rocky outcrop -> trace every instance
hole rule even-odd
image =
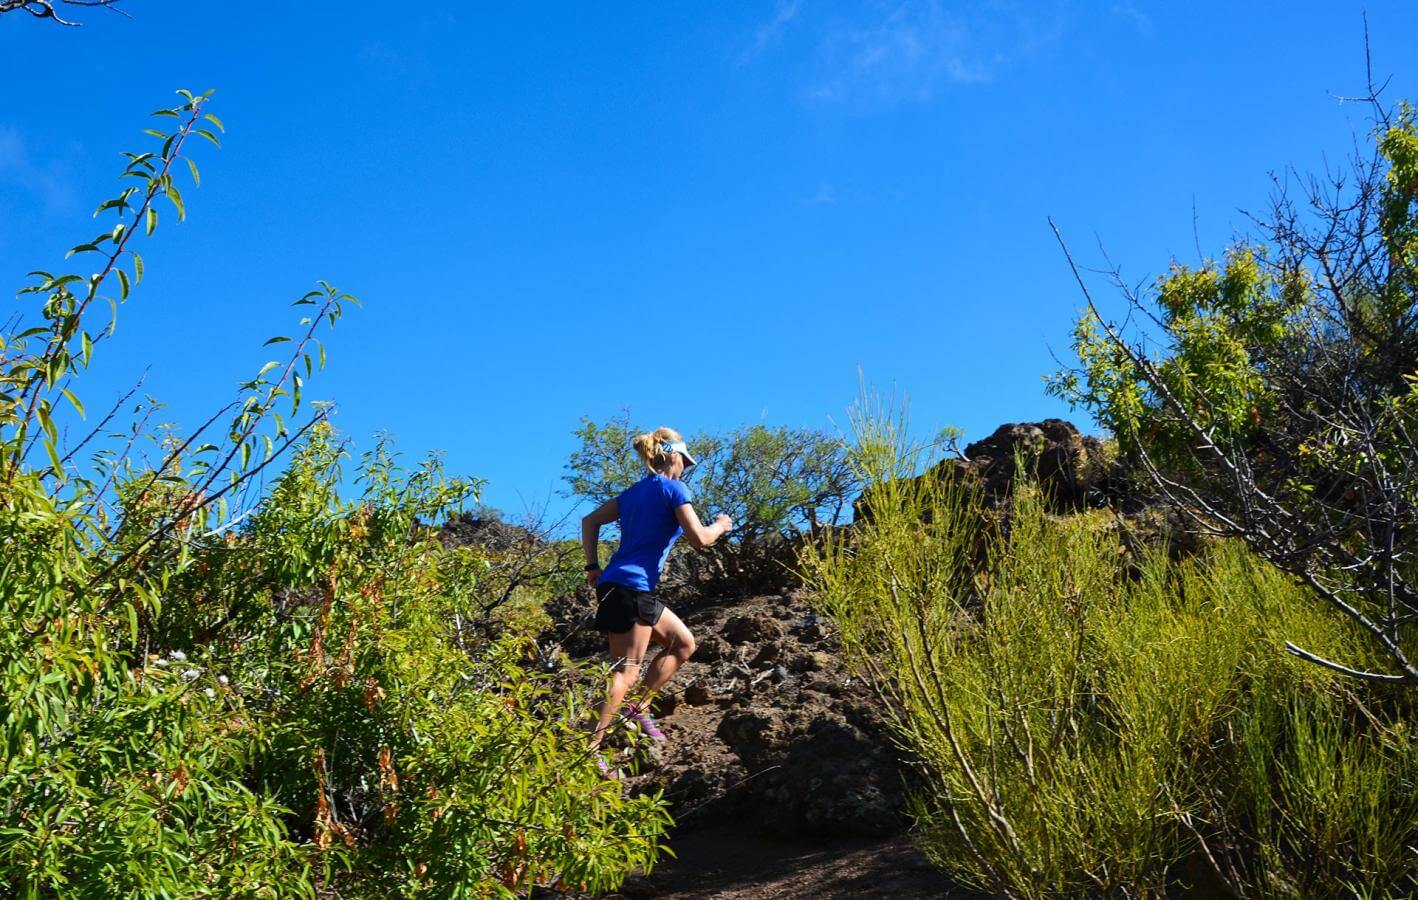
[[[542,535],[531,529],[507,523],[494,515],[465,512],[450,517],[439,529],[439,538],[445,547],[475,546],[496,552],[504,552],[518,547],[539,548],[545,543]]]
[[[1012,495],[1015,483],[1021,475],[1038,483],[1051,512],[1066,514],[1089,508],[1111,507],[1123,512],[1136,512],[1150,505],[1142,489],[1127,477],[1112,443],[1080,432],[1071,422],[1050,418],[1040,422],[1003,424],[989,436],[966,446],[960,458],[945,459],[914,480],[932,483],[965,481],[978,488],[989,507],[1002,507]],[[870,499],[866,495],[856,503],[856,519],[870,518]]]
[[[1069,512],[1102,505],[1116,493],[1118,486],[1115,460],[1104,442],[1097,437],[1083,435],[1072,423],[1059,419],[1047,419],[1040,422],[1001,425],[991,436],[966,446],[963,460],[948,460],[952,465],[967,467],[976,475],[988,499],[998,502],[1008,497],[1020,472],[1038,481],[1048,502],[1056,512]]]

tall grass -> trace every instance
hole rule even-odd
[[[1050,517],[1033,487],[1019,489],[1006,516],[984,510],[967,485],[944,479],[902,479],[925,460],[904,441],[905,422],[878,405],[858,418],[857,464],[868,483],[869,515],[852,534],[807,551],[805,563],[815,602],[835,618],[852,661],[870,674],[885,700],[897,739],[919,760],[920,787],[912,801],[921,845],[934,862],[962,883],[1016,897],[1159,896],[1182,887],[1262,897],[1409,896],[1418,889],[1418,760],[1413,741],[1411,700],[1342,679],[1283,653],[1286,638],[1350,659],[1369,652],[1314,597],[1237,546],[1219,545],[1184,563],[1171,563],[1161,551],[1130,559],[1111,513]]]

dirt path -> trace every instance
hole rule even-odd
[[[648,876],[633,876],[614,898],[684,898],[688,900],[766,900],[770,898],[811,898],[815,900],[836,900],[842,898],[949,898],[975,900],[981,896],[953,888],[903,836],[883,839],[856,839],[828,843],[782,842],[763,838],[750,830],[730,824],[718,824],[677,835],[670,843],[678,858],[668,858]]]

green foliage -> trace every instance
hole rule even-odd
[[[848,515],[859,486],[853,477],[841,439],[818,430],[753,425],[740,427],[720,436],[705,435],[696,445],[703,447],[699,471],[694,476],[697,491],[707,509],[727,513],[735,522],[735,537],[748,543],[775,535],[787,536],[811,532],[824,525],[837,525]]]
[[[1292,641],[1291,652],[1362,678],[1418,684],[1418,632],[1418,389],[1418,129],[1410,106],[1393,115],[1379,108],[1372,159],[1358,158],[1326,186],[1312,180],[1301,204],[1279,194],[1267,219],[1259,222],[1264,239],[1230,248],[1222,260],[1194,268],[1174,264],[1144,297],[1128,294],[1134,322],[1151,320],[1157,327],[1146,332],[1102,320],[1093,302],[1077,322],[1073,344],[1080,366],[1054,375],[1049,390],[1086,409],[1115,433],[1126,456],[1148,474],[1162,496],[1192,513],[1203,528],[1242,539],[1262,557],[1302,579],[1351,620],[1339,627],[1353,628],[1387,651],[1382,665],[1369,671],[1351,660],[1334,660]]]
[[[75,253],[100,256],[100,271],[91,277],[38,273],[42,325],[5,335],[0,346],[0,833],[0,890],[18,897],[359,896],[516,896],[541,883],[611,888],[633,867],[653,865],[668,820],[658,796],[629,797],[597,776],[581,725],[605,673],[588,669],[535,672],[526,639],[514,633],[476,634],[467,628],[486,588],[477,562],[445,549],[423,525],[476,498],[477,481],[448,477],[435,457],[407,471],[386,439],[363,456],[354,475],[358,498],[340,497],[345,449],[320,408],[300,425],[303,383],[325,360],[316,329],[334,325],[351,298],[326,285],[299,299],[301,332],[267,342],[291,350],[242,385],[237,399],[188,437],[149,429],[142,414],[124,431],[95,430],[94,465],[79,467],[55,424],[58,397],[82,414],[73,384],[113,325],[95,332],[87,322],[106,285],[117,284],[114,311],[143,273],[131,239],[156,230],[155,201],[165,199],[182,218],[186,206],[171,174],[192,135],[215,139],[203,96],[183,93],[184,104],[156,115],[176,120],[173,132],[154,131],[162,152],[131,154],[123,176],[139,183],[99,208],[123,220]],[[264,497],[252,478],[295,451]],[[151,468],[135,464],[133,448],[151,440],[162,452]],[[246,512],[228,512],[228,499],[242,499]]]
[[[1264,422],[1274,416],[1278,398],[1262,364],[1266,354],[1296,334],[1297,320],[1310,296],[1310,277],[1304,269],[1266,266],[1263,248],[1240,246],[1229,251],[1221,264],[1209,263],[1196,270],[1177,264],[1157,283],[1156,304],[1172,352],[1155,362],[1162,389],[1150,387],[1138,363],[1109,342],[1096,315],[1086,313],[1076,325],[1074,347],[1085,374],[1062,373],[1051,382],[1050,390],[1092,410],[1128,449],[1144,443],[1173,464],[1188,458],[1186,451],[1194,436],[1190,427],[1159,413],[1171,397],[1194,413],[1200,426],[1221,440],[1252,440]]]
[[[1210,261],[1197,268],[1176,264],[1156,282],[1151,299],[1160,331],[1157,350],[1130,353],[1107,333],[1111,330],[1092,309],[1079,318],[1073,341],[1080,368],[1058,373],[1050,380],[1050,391],[1090,410],[1131,450],[1145,447],[1173,464],[1190,461],[1197,431],[1173,413],[1182,411],[1217,443],[1285,440],[1307,410],[1294,382],[1306,378],[1314,391],[1326,390],[1320,356],[1342,348],[1373,359],[1366,378],[1349,388],[1373,396],[1375,411],[1384,418],[1379,433],[1397,439],[1401,431],[1412,426],[1412,391],[1398,376],[1418,368],[1413,339],[1415,297],[1418,291],[1418,132],[1410,106],[1376,135],[1382,177],[1372,178],[1375,195],[1354,206],[1356,216],[1366,215],[1372,201],[1377,243],[1354,247],[1372,259],[1367,267],[1344,271],[1330,256],[1341,248],[1308,243],[1297,222],[1283,219],[1289,208],[1280,201],[1267,244],[1242,244],[1229,249],[1220,263]],[[1334,445],[1345,433],[1334,425],[1329,430],[1300,436],[1312,461],[1344,452]],[[1385,347],[1398,354],[1391,359],[1381,352]]]
[[[617,416],[602,424],[583,417],[581,427],[572,432],[581,443],[566,462],[564,479],[571,495],[583,497],[597,506],[614,498],[645,475],[646,468],[630,444],[635,435],[643,431],[632,424],[628,409]],[[691,452],[697,451],[697,442],[689,441]]]
[[[1409,896],[1418,886],[1418,757],[1413,753],[1413,701],[1387,686],[1363,686],[1275,651],[1287,637],[1304,641],[1323,652],[1371,662],[1375,650],[1335,624],[1338,613],[1236,543],[1219,544],[1197,559],[1177,565],[1157,551],[1130,572],[1116,525],[1106,516],[1047,516],[1036,488],[1017,492],[1004,529],[964,483],[902,479],[924,468],[921,454],[903,444],[904,424],[878,406],[859,417],[858,464],[874,514],[853,536],[805,553],[814,601],[838,622],[846,651],[882,692],[895,733],[919,761],[921,785],[914,802],[919,840],[933,861],[966,884],[1016,897],[1163,896],[1184,882],[1215,894],[1218,879],[1243,896],[1302,897],[1352,895],[1360,886],[1372,895]]]

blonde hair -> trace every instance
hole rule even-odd
[[[662,426],[652,431],[635,436],[632,441],[632,445],[646,465],[655,472],[662,472],[670,466],[671,454],[663,451],[662,447],[664,443],[682,440],[680,433],[671,428]]]

